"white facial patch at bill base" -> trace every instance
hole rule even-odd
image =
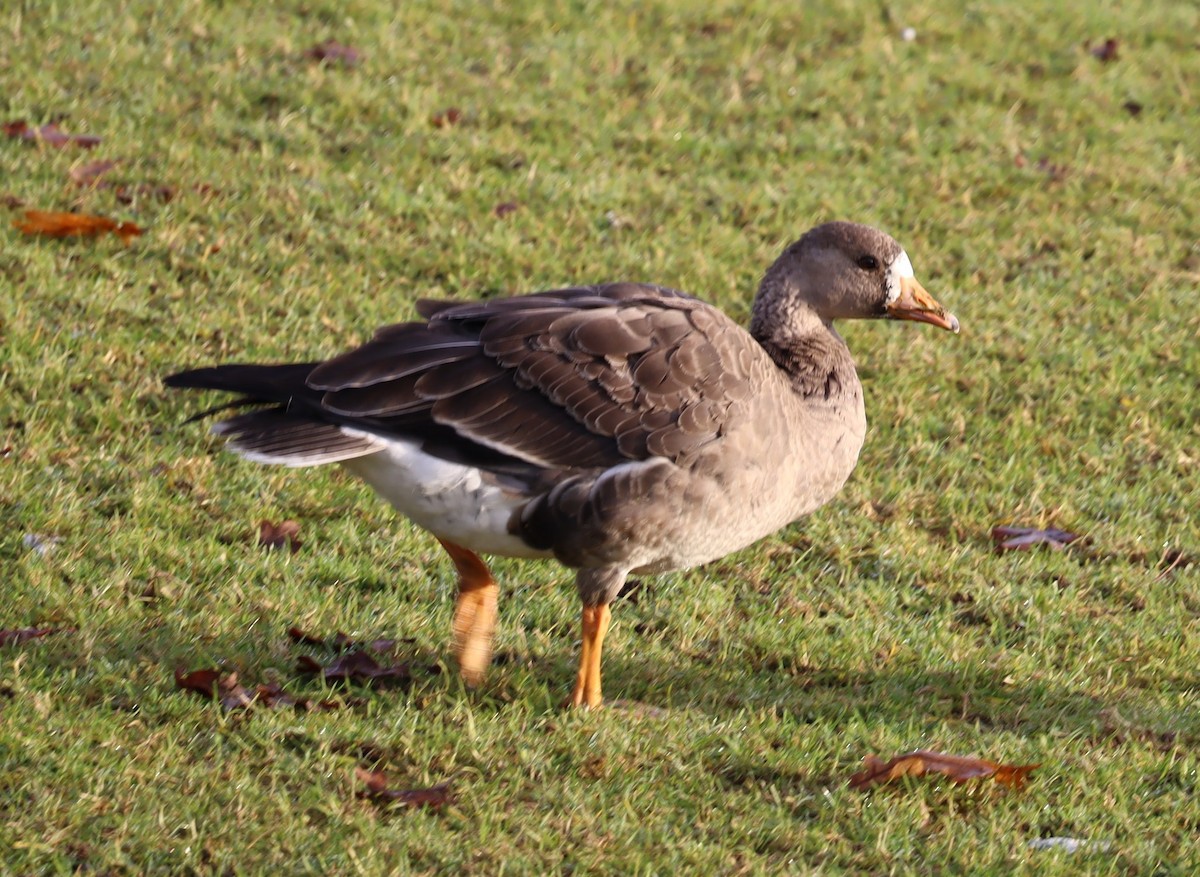
[[[886,304],[890,305],[898,299],[902,289],[901,279],[914,279],[915,275],[910,260],[905,251],[902,250],[892,264],[887,284],[887,291]]]

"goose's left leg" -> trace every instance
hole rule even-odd
[[[582,613],[582,632],[580,664],[576,683],[568,704],[574,707],[598,708],[602,705],[601,664],[603,642],[611,620],[610,603],[617,598],[626,577],[626,570],[606,568],[602,569],[582,569],[577,575],[577,587],[583,604]]]

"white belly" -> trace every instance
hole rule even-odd
[[[392,440],[385,449],[373,454],[343,461],[344,466],[366,482],[398,511],[437,536],[477,552],[514,557],[549,557],[551,553],[532,549],[507,530],[511,513],[528,498],[504,489],[484,477],[484,473],[473,467],[440,459],[423,452],[415,442]]]

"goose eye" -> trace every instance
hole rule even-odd
[[[876,270],[879,266],[877,259],[871,255],[865,255],[857,258],[857,264],[862,270],[872,271]]]

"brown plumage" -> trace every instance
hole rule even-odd
[[[230,365],[184,372],[166,378],[169,386],[237,391],[240,403],[261,406],[217,424],[235,450],[254,460],[297,466],[340,461],[445,544],[461,576],[454,637],[464,677],[477,683],[489,659],[497,587],[474,552],[555,557],[575,569],[583,605],[584,648],[573,704],[600,704],[600,650],[612,602],[629,572],[655,572],[694,566],[736,550],[817,508],[836,493],[854,466],[866,430],[861,390],[848,349],[832,326],[833,319],[884,317],[922,321],[957,331],[957,322],[915,282],[907,256],[891,237],[863,225],[832,222],[814,229],[786,249],[763,278],[748,333],[711,305],[674,290],[633,282],[573,288],[478,303],[420,302],[423,320],[386,327],[365,345],[325,362],[294,365]]]

